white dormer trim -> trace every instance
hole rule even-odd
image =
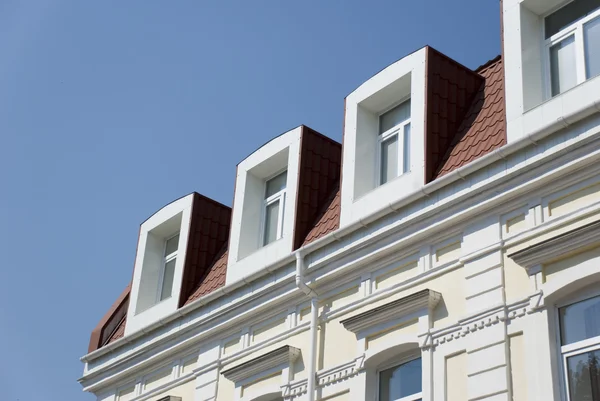
[[[134,265],[134,271],[125,331],[125,336],[144,328],[175,312],[178,306],[187,247],[191,217],[191,212],[194,194],[190,194],[167,205],[153,215],[141,225],[137,248],[137,253]],[[157,295],[160,290],[162,269],[164,261],[164,242],[179,232],[179,240],[171,296],[161,301],[157,300]],[[152,301],[141,301],[141,297],[153,297]]]
[[[287,256],[292,252],[295,211],[295,203],[297,196],[301,132],[302,128],[298,127],[270,141],[238,164],[237,170],[230,236],[229,254],[227,274],[227,284],[237,281],[262,269]],[[266,181],[287,170],[287,178],[285,196],[280,205],[286,205],[279,215],[281,219],[278,235],[280,238],[263,246],[264,217]]]
[[[340,227],[346,226],[363,218],[373,210],[380,210],[405,194],[411,193],[423,186],[425,181],[424,159],[425,151],[425,69],[427,48],[422,48],[389,66],[368,80],[347,96],[346,101],[342,175],[341,206],[341,214]],[[402,174],[380,186],[379,116],[394,106],[410,99],[411,103],[410,112],[410,148],[408,152],[410,165],[403,169]],[[404,153],[404,149],[399,145],[399,149]]]

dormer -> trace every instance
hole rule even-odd
[[[509,143],[524,137],[533,136],[544,131],[549,132],[563,128],[599,111],[600,75],[600,0],[504,0],[502,8],[503,26],[503,47],[505,62],[508,138]]]
[[[368,80],[347,96],[345,105],[344,136],[344,146],[341,200],[341,226],[356,222],[375,210],[383,209],[394,201],[417,190],[436,177],[464,118],[480,88],[484,86],[485,78],[430,47],[425,47],[390,65]]]
[[[192,193],[165,206],[141,224],[135,260],[124,335],[135,332],[161,319],[175,311],[186,302],[189,296],[227,242],[231,213],[230,208],[196,193]]]
[[[237,168],[227,273],[227,283],[231,283],[251,274],[287,256],[301,245],[324,207],[339,183],[341,156],[341,148],[340,144],[305,126],[300,126],[275,138],[264,145],[238,164]]]

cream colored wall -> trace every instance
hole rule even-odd
[[[144,380],[144,393],[158,387],[169,382],[172,376],[172,368],[168,368],[150,376]]]
[[[559,216],[582,208],[600,200],[600,182],[580,189],[578,189],[550,200],[548,204],[549,215],[553,217]]]
[[[251,343],[257,343],[271,338],[286,328],[286,320],[285,316],[281,316],[276,318],[272,321],[265,323],[260,323],[254,327],[252,330]]]
[[[149,401],[156,401],[168,396],[180,397],[184,401],[190,400],[193,401],[195,400],[195,383],[194,379],[193,379],[171,389],[165,391],[150,398]]]
[[[445,368],[446,376],[446,401],[467,400],[468,398],[467,375],[467,354],[464,350],[463,352],[451,356],[446,358],[446,370]]]
[[[225,379],[222,375],[219,375],[218,381],[217,394],[216,401],[231,401],[235,400],[235,384],[229,380]]]
[[[332,367],[349,361],[357,356],[357,351],[356,338],[355,334],[347,330],[340,322],[344,318],[338,318],[326,323],[320,331],[318,336],[319,352],[317,368],[322,369]]]
[[[395,336],[399,335],[412,334],[418,334],[418,320],[414,320],[398,326],[393,327],[371,335],[366,338],[366,349],[375,348],[386,345],[393,344],[392,340]]]
[[[543,267],[544,279],[545,282],[549,282],[553,280],[559,280],[566,275],[568,275],[570,268],[590,259],[600,257],[600,246],[581,252],[571,256],[569,256],[556,262],[548,264]]]
[[[345,392],[338,394],[325,398],[322,399],[322,401],[349,401],[351,400],[349,392]]]
[[[252,383],[242,386],[242,396],[245,396],[254,394],[259,395],[266,392],[265,388],[269,388],[273,386],[280,386],[282,377],[280,371],[278,373],[264,377],[260,378]]]
[[[132,385],[132,386],[122,389],[117,393],[117,401],[127,401],[132,399],[135,395],[135,386]]]
[[[374,277],[375,287],[377,289],[381,289],[389,287],[402,282],[413,276],[417,274],[418,263],[416,260],[405,264],[403,264],[391,270],[381,274]]]
[[[525,351],[523,335],[522,332],[509,337],[510,354],[511,386],[513,395],[512,400],[515,401],[527,401],[527,379],[526,381],[527,373],[525,363]]]
[[[518,300],[528,296],[533,292],[529,277],[526,270],[511,259],[507,255],[511,253],[510,251],[504,253],[503,257],[506,301],[509,302]]]

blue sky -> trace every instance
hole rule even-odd
[[[303,123],[337,140],[341,140],[344,97],[365,80],[392,62],[428,43],[472,69],[500,53],[499,1],[466,0],[372,1],[362,0],[280,1],[119,1],[3,0],[0,6],[0,250],[3,256],[0,283],[0,387],[3,401],[94,400],[76,383],[83,367],[78,358],[86,352],[91,330],[130,280],[139,224],[160,207],[193,190],[231,205],[236,164],[269,139]]]

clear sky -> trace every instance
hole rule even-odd
[[[139,224],[160,207],[194,190],[231,206],[236,164],[271,138],[303,123],[340,141],[344,97],[374,73],[427,43],[473,69],[500,53],[499,0],[368,0],[122,1],[1,0],[0,5],[0,255],[0,389],[2,401],[49,401],[94,400],[77,382],[83,367],[79,359],[87,350],[90,332],[131,278]]]

